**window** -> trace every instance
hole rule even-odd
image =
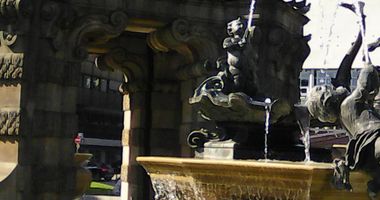
[[[308,86],[309,85],[309,81],[306,79],[302,79],[301,82],[301,86]]]
[[[85,75],[83,75],[83,77],[82,81],[83,87],[88,89],[91,88],[91,76]]]
[[[97,77],[92,77],[92,87],[90,88],[99,89],[100,87],[100,79]]]
[[[109,89],[112,91],[118,91],[119,89],[120,84],[121,86],[121,82],[113,80],[110,80],[109,83]]]
[[[107,92],[108,86],[108,81],[105,79],[101,79],[100,82],[100,90],[103,92]]]

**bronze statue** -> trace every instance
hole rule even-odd
[[[217,61],[217,65],[218,69],[222,72],[217,75],[221,77],[225,84],[223,90],[224,93],[227,94],[234,92],[244,92],[251,96],[255,94],[255,86],[254,82],[255,78],[253,76],[254,65],[249,63],[250,56],[247,56],[251,53],[252,45],[251,47],[252,29],[247,27],[247,20],[239,17],[238,19],[232,21],[227,24],[227,33],[230,37],[225,38],[223,42],[223,47],[227,52],[227,56],[221,58]]]
[[[350,139],[347,149],[345,160],[335,160],[336,167],[334,184],[339,188],[351,189],[349,179],[348,170],[363,170],[369,173],[373,179],[368,182],[368,190],[370,198],[375,198],[380,189],[380,115],[375,109],[373,104],[375,97],[378,93],[380,84],[377,69],[369,62],[361,69],[357,83],[357,88],[350,93],[349,83],[350,79],[350,72],[353,60],[357,53],[361,43],[362,38],[360,33],[355,43],[343,60],[340,66],[336,77],[333,81],[333,86],[317,86],[312,89],[307,98],[306,104],[311,115],[323,122],[332,122],[330,123],[340,122],[347,131]],[[363,3],[360,3],[361,8],[355,8],[354,6],[345,4],[343,6],[352,10],[358,9],[362,10]],[[364,15],[362,15],[362,20],[364,24]]]

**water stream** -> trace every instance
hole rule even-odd
[[[334,31],[333,31],[335,27],[337,14],[337,11],[339,7],[339,4],[337,4],[333,12],[332,17],[332,21],[328,31],[327,40],[327,42],[325,37],[323,38],[324,42],[322,42],[322,44],[326,44],[325,54],[323,64],[323,68],[326,69],[328,68],[327,63],[328,59],[327,59],[329,55],[330,45],[332,41],[332,36]],[[321,17],[324,18],[324,16]]]
[[[301,133],[303,136],[302,141],[304,145],[305,157],[305,162],[309,162],[311,161],[310,154],[310,116],[306,106],[302,105],[295,105],[294,110],[295,108],[295,113],[298,125],[299,125],[301,132]]]
[[[310,155],[310,132],[308,127],[307,129],[303,134],[303,141],[305,148],[305,160],[303,161],[308,162],[312,161],[311,160]]]
[[[270,118],[271,104],[272,102],[270,98],[266,98],[265,101],[265,109],[266,113],[265,124],[265,130],[264,149],[264,157],[266,161],[268,158],[268,139],[270,123]]]
[[[363,56],[364,60],[363,61],[364,63],[368,63],[370,62],[368,49],[367,47],[366,32],[366,28],[364,19],[365,15],[363,10],[364,2],[360,1],[355,1],[354,4],[357,9],[355,9],[356,14],[358,17],[358,22],[360,26],[360,29],[362,37],[362,46]]]
[[[252,0],[251,3],[249,13],[249,17],[247,25],[247,29],[248,29],[252,26],[253,14],[255,9],[255,5],[256,1],[254,0]]]

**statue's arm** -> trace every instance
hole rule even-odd
[[[357,81],[357,86],[353,93],[351,94],[356,97],[354,98],[357,100],[369,101],[372,102],[374,97],[376,96],[379,90],[379,79],[377,71],[373,65],[369,64],[366,65],[366,66],[361,69],[358,80]]]
[[[379,38],[374,42],[369,44],[368,46],[368,50],[371,52],[375,50],[376,48],[380,47],[380,38]]]
[[[332,79],[332,83],[334,87],[337,87],[342,86],[349,90],[350,91],[351,72],[352,66],[352,65],[359,50],[362,44],[362,36],[360,32],[359,33],[355,41],[352,46],[346,54],[341,62],[336,75],[335,79]]]

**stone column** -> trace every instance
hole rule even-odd
[[[187,135],[196,127],[194,122],[197,121],[197,113],[187,101],[192,95],[196,85],[195,83],[196,79],[209,74],[212,69],[219,54],[216,39],[216,35],[208,29],[206,24],[193,23],[187,20],[181,19],[177,19],[163,28],[151,33],[148,37],[148,44],[155,52],[154,66],[155,84],[170,83],[172,87],[167,89],[166,94],[161,91],[161,94],[156,94],[157,99],[160,99],[159,95],[165,104],[165,102],[171,107],[154,106],[151,108],[156,109],[157,116],[166,116],[166,118],[160,117],[167,124],[172,126],[166,126],[162,123],[160,124],[162,132],[158,131],[157,135],[152,137],[156,137],[156,141],[166,139],[174,142],[162,142],[155,146],[162,146],[158,150],[170,147],[169,151],[175,147],[180,153],[176,155],[169,152],[160,152],[167,155],[188,157],[192,155],[192,151],[187,144]],[[162,109],[173,111],[165,115],[162,113]],[[168,135],[171,130],[175,131],[173,136]],[[159,105],[160,100],[157,100],[157,105]],[[170,120],[170,117],[177,120]],[[158,151],[155,155],[160,155]],[[176,146],[170,145],[175,144]]]
[[[111,30],[120,32],[125,26],[125,15],[117,12],[120,21],[116,22],[112,20],[113,16],[91,16],[79,15],[71,5],[69,1],[59,1],[41,0],[28,4],[30,2],[19,0],[13,1],[3,0],[1,4],[1,18],[9,20],[0,25],[1,34],[0,61],[1,66],[0,79],[0,126],[0,149],[9,149],[9,151],[0,151],[0,168],[9,163],[15,163],[17,166],[5,180],[0,180],[0,199],[42,199],[46,200],[73,199],[75,195],[76,183],[76,169],[73,161],[74,151],[73,138],[77,131],[76,100],[76,90],[80,75],[80,61],[84,59],[87,53],[84,45],[88,42],[87,37],[93,32],[115,34]]]
[[[111,50],[107,53],[97,58],[96,66],[102,70],[119,70],[124,73],[126,81],[120,88],[124,96],[123,102],[124,118],[124,129],[122,134],[123,154],[123,158],[121,172],[122,187],[121,188],[121,198],[126,200],[133,199],[149,199],[149,179],[142,167],[137,164],[136,157],[144,155],[149,155],[149,140],[150,130],[151,124],[150,115],[150,93],[151,89],[148,83],[148,69],[146,60],[145,60],[137,55],[128,54],[126,50],[122,48],[116,48]]]

